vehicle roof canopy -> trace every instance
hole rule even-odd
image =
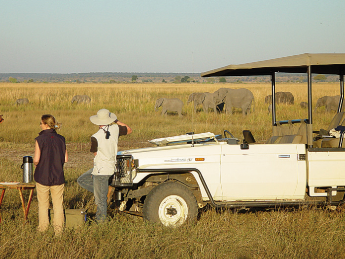
[[[341,112],[344,100],[344,91],[345,57],[345,53],[332,53],[314,54],[307,53],[303,54],[256,62],[248,63],[237,65],[231,65],[206,72],[201,74],[202,77],[210,77],[215,76],[219,77],[224,76],[244,76],[267,75],[271,75],[272,87],[272,126],[277,127],[276,116],[275,89],[275,72],[296,73],[308,73],[308,112],[307,127],[308,135],[307,143],[310,148],[313,145],[312,130],[312,73],[323,74],[334,74],[339,75],[340,81],[340,97],[338,108],[338,112]]]
[[[303,54],[279,58],[237,65],[231,65],[205,72],[201,74],[202,77],[223,76],[238,76],[271,75],[276,72],[297,73],[307,73],[309,66],[311,69],[312,73],[323,74],[328,74],[345,75],[345,53],[332,53],[314,54],[306,53]]]

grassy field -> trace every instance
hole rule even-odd
[[[270,84],[74,84],[20,84],[0,83],[0,114],[4,115],[5,120],[0,126],[0,181],[22,181],[22,172],[20,168],[23,156],[34,154],[34,139],[40,131],[39,124],[41,115],[47,113],[53,114],[62,125],[60,132],[66,138],[70,161],[65,166],[66,183],[64,201],[65,208],[89,208],[91,223],[76,229],[67,229],[60,238],[54,237],[52,229],[43,234],[37,233],[37,200],[35,195],[30,210],[28,223],[23,226],[21,205],[17,191],[7,190],[1,209],[3,221],[0,225],[0,258],[254,258],[335,258],[345,254],[345,226],[343,210],[331,211],[315,208],[288,210],[238,212],[208,210],[201,214],[197,224],[183,226],[177,229],[170,229],[150,224],[135,216],[116,214],[109,208],[110,221],[104,224],[97,225],[92,220],[95,209],[92,195],[78,186],[76,179],[93,165],[92,156],[89,152],[89,138],[98,128],[89,121],[90,116],[96,114],[99,109],[106,108],[115,113],[121,121],[129,125],[133,130],[133,134],[120,138],[119,150],[149,146],[147,140],[192,132],[199,133],[208,131],[220,134],[227,129],[237,138],[242,139],[242,130],[249,128],[258,142],[263,142],[269,138],[272,132],[271,121],[264,99],[270,92]],[[255,99],[255,107],[252,113],[244,118],[238,109],[231,115],[223,114],[205,113],[199,110],[194,114],[192,104],[187,104],[188,95],[194,92],[213,92],[221,87],[238,88],[247,88],[253,92]],[[295,105],[279,105],[277,111],[277,120],[307,118],[307,110],[299,108],[299,103],[307,100],[307,84],[296,84],[281,83],[276,86],[278,91],[290,91],[295,97]],[[185,103],[182,119],[173,113],[165,117],[154,111],[155,100],[161,97],[178,97]],[[320,97],[327,95],[338,95],[339,85],[335,83],[318,83],[313,85],[313,104]],[[325,128],[335,113],[325,113],[323,108],[314,113],[315,129]],[[90,104],[71,104],[72,97],[79,94],[88,94],[92,100]],[[15,101],[20,98],[29,98],[30,104],[16,107]]]

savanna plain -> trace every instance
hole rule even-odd
[[[145,222],[142,218],[116,212],[109,208],[109,221],[99,225],[92,220],[96,209],[92,194],[81,188],[76,181],[79,176],[93,166],[93,156],[89,151],[90,137],[98,128],[89,121],[89,117],[96,114],[99,109],[105,108],[115,113],[119,120],[129,125],[133,130],[132,134],[120,137],[119,150],[151,146],[147,140],[193,132],[197,133],[208,132],[222,134],[224,130],[228,130],[236,137],[242,140],[242,130],[251,130],[257,142],[263,143],[272,135],[271,118],[263,98],[270,94],[270,84],[246,84],[106,84],[0,83],[0,112],[5,120],[0,125],[0,181],[22,181],[22,171],[21,167],[23,156],[33,156],[34,148],[34,139],[39,133],[40,115],[48,113],[54,115],[62,125],[58,133],[65,137],[69,154],[69,161],[65,166],[65,184],[64,207],[71,209],[88,208],[89,220],[84,226],[75,228],[66,228],[61,237],[55,237],[52,228],[45,233],[37,233],[38,217],[37,199],[35,192],[30,210],[27,223],[23,225],[23,214],[17,190],[7,190],[1,207],[2,221],[0,225],[0,258],[337,258],[345,256],[345,214],[343,208],[338,208],[334,211],[316,207],[251,211],[216,210],[211,208],[203,210],[197,222],[176,228],[169,228]],[[244,118],[240,110],[234,110],[232,114],[205,112],[199,107],[195,113],[192,104],[187,104],[188,95],[194,92],[213,92],[222,87],[235,88],[247,88],[253,92],[255,99],[254,110]],[[277,83],[277,91],[291,92],[295,98],[295,105],[277,105],[277,120],[307,118],[307,110],[300,108],[299,103],[307,100],[307,85],[302,83]],[[175,114],[161,117],[160,111],[154,111],[155,100],[161,97],[180,98],[184,103],[183,116],[179,117]],[[313,105],[319,97],[338,94],[339,85],[335,83],[314,83]],[[318,129],[327,127],[334,114],[325,112],[323,107],[314,114],[314,127]],[[88,94],[92,99],[90,104],[71,104],[72,96]],[[28,97],[30,104],[15,106],[15,100]],[[28,193],[24,193],[24,198],[28,199]]]

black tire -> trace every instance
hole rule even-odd
[[[197,202],[192,192],[185,186],[179,183],[173,182],[168,182],[159,185],[153,189],[151,191],[147,196],[144,202],[143,213],[144,219],[153,222],[161,223],[165,226],[179,226],[187,222],[192,222],[196,221],[198,213],[198,209]]]

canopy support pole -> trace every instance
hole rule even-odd
[[[275,73],[274,71],[271,75],[272,93],[271,92],[272,96],[272,125],[275,126],[276,126],[276,107],[275,103],[276,105],[275,98]]]
[[[308,113],[307,132],[307,144],[309,148],[311,148],[313,147],[313,143],[312,120],[312,75],[311,66],[308,66],[307,75],[308,73]]]
[[[344,100],[344,76],[342,72],[341,73],[339,76],[340,82],[340,99],[338,108],[338,112],[341,112],[342,110],[342,108]]]

